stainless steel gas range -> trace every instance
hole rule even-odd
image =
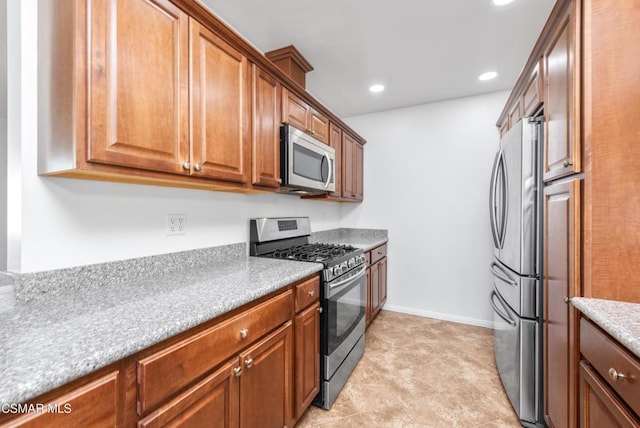
[[[300,261],[322,263],[324,267],[321,276],[321,315],[320,330],[321,368],[320,391],[313,403],[325,409],[329,409],[363,354],[365,343],[365,313],[366,291],[365,275],[366,267],[363,250],[346,245],[324,244],[309,244],[309,236],[311,232],[309,217],[289,217],[287,218],[259,218],[250,220],[250,255]]]

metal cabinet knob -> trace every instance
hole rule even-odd
[[[321,313],[323,312],[323,308],[322,307],[318,307],[318,312]]]
[[[197,171],[201,171],[202,169],[202,167],[200,163],[195,163],[194,166],[194,170]]]
[[[608,372],[611,379],[615,381],[624,379],[626,376],[613,368],[610,368]]]
[[[248,329],[242,329],[240,332],[241,339],[242,337],[243,339],[247,337],[249,332]]]
[[[188,170],[192,167],[191,166],[190,162],[184,162],[183,161],[182,166],[184,170]]]
[[[567,159],[563,162],[563,165],[565,168],[570,166],[574,164],[573,163],[571,160]]]
[[[242,369],[241,367],[237,367],[232,371],[234,371],[234,375],[237,377],[241,375]]]
[[[570,302],[570,298],[568,297],[564,297],[563,300],[564,303],[568,303]]]
[[[282,184],[282,180],[283,179],[279,178],[276,180],[278,184]]]
[[[312,297],[315,295],[315,291],[313,290],[311,291],[309,291],[308,294],[311,298]]]
[[[250,359],[245,360],[245,364],[247,368],[250,368],[252,366],[253,362],[254,362],[252,358],[248,358]]]

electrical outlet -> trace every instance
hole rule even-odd
[[[186,234],[186,214],[166,214],[166,235],[169,236],[178,235],[182,235]]]

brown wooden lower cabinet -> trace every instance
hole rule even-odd
[[[319,303],[316,303],[305,310],[296,316],[295,325],[295,413],[296,419],[300,418],[320,390],[320,345],[319,341],[320,323]]]
[[[32,413],[18,416],[0,414],[0,427],[116,427],[136,425],[140,428],[173,427],[291,427],[306,409],[319,390],[319,276],[315,275],[286,287],[283,291],[225,314],[218,320],[213,320],[118,362],[102,370],[106,374],[94,373],[29,401],[59,407],[59,413]],[[67,404],[72,412],[64,413]]]
[[[2,427],[40,428],[45,427],[50,428],[87,427],[116,427],[119,413],[118,404],[118,382],[119,372],[115,371],[88,383],[61,396],[41,404],[47,409],[57,408],[57,412],[48,413],[36,413],[32,412],[5,424],[0,423]]]
[[[242,370],[239,376],[240,382],[240,427],[284,427],[293,425],[292,409],[293,373],[293,323],[288,323],[239,356]]]
[[[543,348],[544,374],[544,407],[545,419],[548,425],[556,428],[575,427],[575,394],[577,379],[576,366],[577,358],[575,354],[577,347],[575,321],[577,315],[576,310],[569,305],[569,298],[579,293],[579,249],[578,245],[579,231],[579,199],[580,179],[548,186],[544,190],[544,240],[545,244],[544,273],[544,344]]]
[[[218,370],[168,404],[153,412],[138,423],[138,428],[153,428],[178,426],[198,428],[212,425],[213,420],[218,427],[237,427],[239,416],[239,380],[234,371],[240,365],[237,357],[227,362]]]
[[[371,261],[367,269],[366,278],[367,293],[366,306],[366,324],[368,325],[377,315],[386,301],[387,295],[387,243],[375,248],[366,254],[366,259]]]
[[[640,427],[640,422],[626,407],[616,395],[585,361],[580,362],[580,427],[585,428],[635,428]]]

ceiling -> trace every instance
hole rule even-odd
[[[293,44],[315,68],[307,76],[307,90],[339,116],[346,117],[512,88],[556,0],[518,0],[501,7],[494,6],[490,0],[200,0],[262,52]],[[477,79],[479,74],[493,69],[500,74],[492,81],[482,82]],[[375,82],[386,86],[385,92],[374,94],[367,90]]]

